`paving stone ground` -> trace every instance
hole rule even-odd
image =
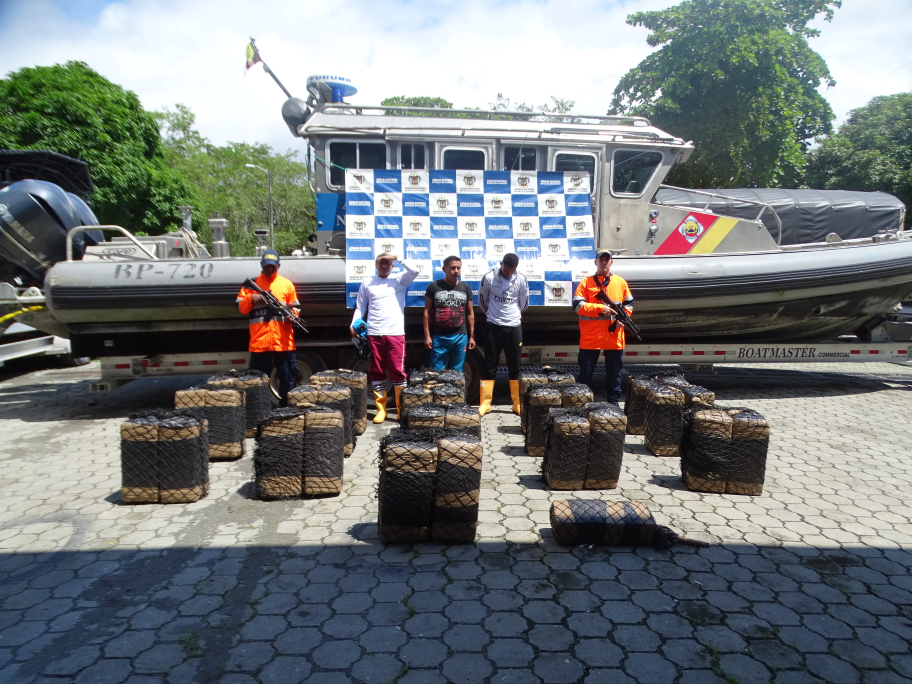
[[[119,494],[119,424],[131,410],[170,405],[174,391],[199,379],[140,380],[105,396],[88,393],[98,367],[5,374],[0,391],[0,683],[178,683],[494,682],[681,683],[887,683],[912,681],[912,369],[886,365],[840,366],[770,366],[791,371],[788,377],[700,376],[700,383],[716,391],[720,402],[753,407],[771,419],[773,433],[764,494],[757,498],[691,493],[681,485],[677,460],[652,456],[638,437],[628,436],[619,489],[578,493],[581,497],[645,500],[660,523],[712,545],[708,548],[562,548],[554,543],[548,524],[549,503],[568,494],[547,491],[539,479],[539,460],[524,455],[518,421],[504,404],[483,420],[485,457],[478,538],[474,545],[385,547],[376,538],[376,442],[392,425],[370,426],[345,464],[344,492],[334,499],[266,503],[253,499],[251,459],[212,465],[210,496],[195,505],[122,505]]]

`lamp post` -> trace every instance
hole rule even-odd
[[[273,224],[273,211],[272,188],[272,172],[257,165],[247,163],[244,167],[257,169],[267,173],[268,177],[268,199],[269,221],[269,249],[274,249]]]

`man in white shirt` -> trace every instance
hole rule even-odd
[[[518,379],[520,364],[522,341],[521,315],[528,305],[529,294],[528,283],[525,277],[517,271],[519,260],[517,254],[506,254],[501,263],[483,277],[479,289],[478,301],[486,317],[484,344],[486,371],[481,381],[479,413],[483,415],[490,411],[495,379],[501,351],[505,354],[508,368],[513,412],[520,415],[520,403]]]
[[[405,369],[405,345],[404,312],[406,291],[409,284],[414,281],[419,272],[415,267],[406,262],[398,261],[397,255],[382,253],[375,260],[377,274],[361,283],[350,328],[351,336],[355,337],[354,322],[360,318],[367,322],[371,359],[368,377],[372,384],[377,413],[372,422],[381,423],[386,419],[388,398],[385,386],[387,375],[393,384],[398,417],[399,396],[407,381]],[[403,272],[390,274],[396,261],[403,267]]]

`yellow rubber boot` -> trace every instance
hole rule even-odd
[[[493,395],[495,380],[480,380],[480,395],[479,414],[482,416],[490,412]]]
[[[520,403],[519,380],[510,380],[509,382],[512,401],[512,409],[515,414],[520,416],[521,410]]]
[[[404,387],[402,386],[395,386],[394,389],[395,401],[395,405],[397,413],[397,420],[401,420],[402,414],[400,406],[400,395]]]
[[[375,402],[377,413],[372,422],[376,424],[382,423],[385,421],[387,414],[387,392],[385,391],[378,392],[374,389]]]

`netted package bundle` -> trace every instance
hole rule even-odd
[[[402,422],[403,428],[410,430],[417,430],[433,428],[443,429],[446,425],[446,405],[440,404],[423,404],[411,408],[404,414]]]
[[[651,388],[656,382],[644,377],[630,377],[627,386],[627,390],[625,398],[624,412],[627,417],[627,434],[638,435],[644,434],[645,420],[646,398]]]
[[[646,448],[658,456],[680,456],[680,447],[683,434],[682,420],[687,398],[679,388],[666,384],[655,383],[651,386],[646,398],[644,440]]]
[[[307,408],[319,404],[319,399],[320,387],[316,385],[302,384],[289,391],[288,398],[289,405],[293,407]]]
[[[425,388],[421,385],[410,385],[402,390],[400,394],[400,401],[402,410],[406,411],[416,406],[433,403],[433,392]]]
[[[441,372],[427,368],[422,368],[417,370],[413,370],[409,375],[408,380],[408,386],[422,386],[432,382],[437,382]]]
[[[209,459],[237,459],[243,456],[245,452],[246,416],[245,395],[242,391],[227,387],[194,387],[175,392],[175,408],[195,417],[208,421]]]
[[[264,500],[284,499],[301,496],[303,492],[302,476],[304,468],[304,457],[305,413],[301,409],[289,407],[277,409],[261,421],[258,430],[254,455],[255,486],[258,498]]]
[[[548,378],[547,374],[541,371],[520,371],[518,381],[520,397],[520,421],[523,434],[527,433],[528,417],[528,392],[536,386],[548,384]]]
[[[432,388],[434,403],[451,404],[465,404],[465,388],[446,383],[437,383]]]
[[[695,408],[685,414],[685,434],[682,445],[681,469],[683,482],[693,491],[737,494],[758,496],[762,494],[770,431],[768,423],[762,415],[750,409],[717,407],[713,408]]]
[[[437,381],[440,382],[453,385],[464,389],[466,385],[464,372],[448,369],[446,370],[440,371],[437,377]]]
[[[304,433],[304,457],[302,483],[303,494],[308,496],[340,494],[342,486],[344,451],[344,418],[341,411],[327,406],[316,406],[305,410],[304,417],[305,428]]]
[[[527,432],[525,438],[525,449],[527,454],[536,457],[544,457],[548,441],[548,426],[546,425],[549,413],[552,408],[559,408],[561,404],[561,389],[547,385],[534,387],[529,391]]]
[[[446,412],[445,423],[446,428],[461,429],[470,432],[480,439],[481,437],[481,417],[478,408],[465,405],[457,405],[448,405]]]
[[[562,399],[561,408],[581,408],[594,401],[594,396],[591,389],[587,384],[575,383],[562,383],[559,385]]]
[[[122,496],[125,503],[193,503],[209,493],[209,454],[207,422],[191,415],[158,410],[130,415],[121,426]]]
[[[554,385],[558,385],[575,383],[576,381],[575,377],[571,374],[562,371],[549,369],[548,374],[548,384]]]
[[[463,434],[450,434],[439,438],[437,442],[438,456],[437,460],[432,519],[431,536],[434,541],[453,543],[471,543],[475,540],[478,518],[483,450],[480,438]]]
[[[589,456],[590,428],[587,409],[551,409],[547,421],[549,435],[542,467],[542,475],[545,482],[550,488],[558,490],[579,490],[584,489]]]
[[[380,440],[380,471],[378,491],[378,523],[380,540],[385,543],[404,544],[428,541],[430,537],[436,469],[438,451],[435,430],[412,431],[404,430],[394,430]]]
[[[366,373],[345,369],[334,369],[320,372],[312,375],[309,383],[314,385],[339,384],[347,385],[351,390],[352,430],[355,436],[360,436],[366,430],[367,424],[368,386]]]
[[[273,398],[268,376],[260,371],[250,370],[242,372],[232,370],[225,373],[218,374],[209,378],[206,383],[206,388],[234,388],[245,393],[245,411],[246,437],[254,437],[258,423],[271,411],[273,404]]]
[[[625,437],[627,429],[627,417],[615,404],[594,402],[587,405],[590,432],[589,443],[589,455],[583,489],[613,489],[617,487],[622,465]]]
[[[703,387],[687,383],[687,384],[676,386],[685,394],[686,405],[692,405],[713,406],[715,398],[714,392]]]
[[[355,440],[352,422],[352,389],[346,385],[338,383],[336,384],[318,386],[317,399],[317,405],[328,407],[339,411],[343,415],[344,445],[344,455],[349,456],[353,451],[355,444]]]

